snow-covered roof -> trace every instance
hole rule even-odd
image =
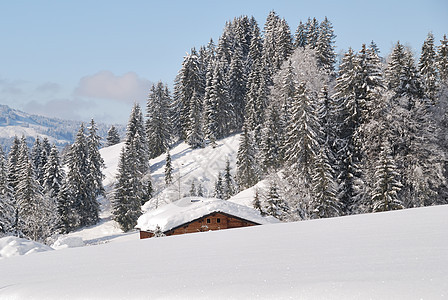
[[[280,221],[273,217],[264,217],[256,210],[246,206],[223,200],[214,198],[187,197],[171,203],[170,203],[155,210],[147,212],[140,217],[137,222],[136,228],[145,231],[154,231],[158,225],[163,232],[164,232],[195,220],[207,215],[218,212],[225,213],[243,219],[259,224],[278,223]]]

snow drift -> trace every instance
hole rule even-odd
[[[448,296],[448,240],[446,235],[448,227],[448,206],[438,206],[382,213],[291,223],[285,223],[167,237],[68,249],[0,260],[0,299],[86,299],[161,299],[259,298],[342,299],[439,299]]]

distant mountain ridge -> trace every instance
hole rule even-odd
[[[65,120],[30,114],[22,111],[10,108],[9,106],[0,104],[0,145],[5,152],[8,152],[12,141],[15,136],[21,137],[25,136],[29,145],[33,143],[38,136],[42,139],[46,137],[50,142],[56,144],[60,149],[67,145],[73,143],[77,132],[82,122],[80,121]],[[107,132],[111,125],[107,124],[97,123],[99,135],[104,138],[107,136]],[[126,126],[121,125],[115,125],[121,134]]]

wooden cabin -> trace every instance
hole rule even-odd
[[[257,210],[231,202],[219,199],[211,198],[184,198],[158,209],[147,213],[141,216],[136,227],[140,230],[140,239],[152,238],[157,230],[167,236],[217,230],[245,227],[280,222],[272,217],[263,217]]]

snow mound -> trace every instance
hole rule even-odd
[[[10,236],[8,237],[0,238],[0,258],[12,257],[15,256],[26,255],[38,252],[42,252],[46,251],[53,250],[52,248],[46,245],[40,243],[17,237]]]
[[[81,247],[85,245],[84,241],[81,237],[67,236],[60,236],[52,246],[52,248],[58,250],[62,249],[69,248]]]
[[[292,223],[284,223],[174,236],[163,238],[139,240],[70,249],[70,251],[52,251],[45,253],[0,260],[0,299],[211,299],[445,299],[448,294],[448,258],[447,251],[448,205]]]
[[[263,217],[257,210],[231,202],[214,198],[187,197],[161,207],[160,208],[146,213],[139,217],[136,228],[147,231],[154,231],[158,225],[163,232],[164,232],[212,213],[219,212],[229,214],[258,224],[279,223],[279,221],[272,217]]]

